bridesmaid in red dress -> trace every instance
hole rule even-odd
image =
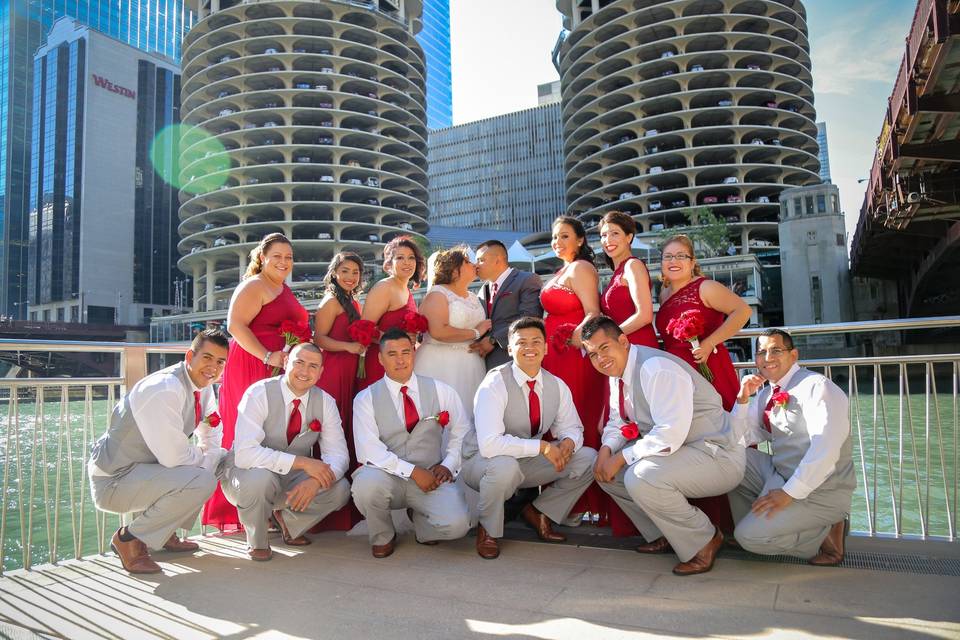
[[[664,349],[686,361],[697,371],[700,363],[705,363],[713,376],[713,385],[720,395],[725,409],[731,411],[739,392],[739,380],[724,342],[737,334],[751,318],[751,310],[745,301],[720,283],[703,277],[695,256],[693,244],[686,235],[678,235],[668,239],[662,248],[661,274],[664,284],[660,296],[661,305],[656,317],[657,330],[664,342]],[[676,340],[665,330],[671,319],[690,309],[698,310],[702,314],[705,325],[704,335],[699,338],[700,347],[694,351],[689,342]],[[689,501],[704,511],[716,525],[726,532],[734,530],[726,495]]]
[[[368,293],[362,311],[362,319],[369,320],[377,324],[381,334],[389,329],[400,325],[405,314],[410,311],[417,312],[417,307],[410,289],[411,283],[415,289],[422,279],[426,268],[426,261],[420,249],[409,236],[400,236],[390,241],[385,247],[383,269],[389,276],[376,283]],[[385,372],[379,361],[379,344],[375,341],[367,350],[365,358],[365,377],[357,383],[356,392],[358,392],[381,379]]]
[[[541,303],[547,315],[545,321],[548,336],[554,336],[560,325],[568,323],[576,326],[570,345],[563,353],[549,345],[542,367],[568,384],[584,429],[584,445],[599,450],[602,415],[604,408],[605,377],[595,370],[587,357],[581,353],[580,328],[586,320],[599,314],[599,277],[593,262],[593,252],[587,243],[585,231],[581,222],[575,218],[563,216],[556,219],[553,224],[551,246],[564,265],[541,290]],[[594,482],[570,512],[575,515],[587,512],[597,516],[602,525],[607,525],[610,500]]]
[[[357,376],[358,358],[364,347],[351,339],[348,330],[349,326],[360,318],[361,308],[356,299],[361,289],[363,263],[361,257],[352,252],[339,252],[333,257],[324,280],[325,294],[315,314],[314,325],[314,341],[323,351],[323,369],[317,385],[326,392],[336,401],[349,451],[351,470],[357,466],[352,429],[352,412]],[[327,530],[349,530],[362,518],[351,502],[341,509],[329,515],[310,531],[315,532]]]
[[[652,324],[653,317],[652,286],[648,272],[642,260],[632,255],[631,247],[636,231],[636,224],[630,216],[621,212],[614,211],[605,215],[599,225],[600,237],[605,261],[614,272],[609,283],[602,293],[600,299],[602,312],[617,322],[631,343],[659,349],[660,345]],[[635,526],[612,499],[607,496],[609,500],[610,525],[614,536],[621,537],[640,535]],[[606,392],[604,398],[610,398]]]
[[[233,294],[227,315],[228,331],[231,335],[228,360],[223,374],[218,407],[223,431],[222,447],[228,449],[232,446],[238,405],[243,394],[252,383],[272,375],[272,368],[284,366],[286,356],[283,352],[284,339],[278,330],[283,321],[308,322],[308,313],[285,283],[293,269],[293,252],[291,243],[283,234],[273,233],[264,237],[256,248],[251,251],[249,264],[241,282]],[[204,506],[202,523],[224,529],[239,528],[239,519],[235,507],[227,501],[218,485],[214,493]]]

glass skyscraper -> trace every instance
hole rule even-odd
[[[34,55],[45,42],[46,35],[56,20],[66,16],[129,45],[179,61],[182,38],[190,28],[193,18],[182,0],[0,0],[0,316],[25,317],[28,263],[30,181],[35,63]]]
[[[830,167],[829,154],[827,138],[827,127],[826,122],[817,122],[817,140],[819,148],[818,156],[820,163],[819,175],[823,183],[832,183]]]
[[[423,29],[415,36],[425,52],[427,73],[427,125],[431,130],[452,126],[452,98],[450,32],[450,0],[424,0],[422,20]]]

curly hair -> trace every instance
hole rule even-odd
[[[443,285],[452,283],[459,275],[459,270],[465,263],[469,263],[470,259],[467,246],[465,245],[459,245],[450,249],[439,252],[435,260],[435,269],[431,285]]]
[[[250,251],[249,257],[250,261],[244,274],[243,279],[249,278],[258,274],[262,271],[263,262],[263,258],[265,254],[273,244],[278,243],[286,244],[292,246],[290,241],[283,233],[276,232],[264,236],[258,245]]]
[[[336,254],[329,265],[328,270],[323,280],[325,287],[325,292],[333,295],[342,307],[351,323],[359,319],[360,315],[356,310],[352,302],[358,298],[364,284],[362,280],[364,265],[361,257],[354,252],[342,251]],[[336,270],[345,262],[353,262],[359,269],[361,280],[351,292],[347,292],[338,282],[336,276]]]
[[[682,234],[678,234],[668,238],[660,245],[661,253],[668,245],[675,243],[681,244],[689,253],[693,261],[693,270],[692,275],[695,277],[703,276],[699,263],[696,259],[696,255],[693,243],[689,236]],[[663,277],[661,272],[661,274],[661,280]]]
[[[426,269],[426,260],[419,246],[413,240],[410,236],[397,236],[388,242],[384,249],[384,254],[383,271],[390,274],[390,264],[396,255],[400,247],[406,247],[412,251],[416,260],[417,267],[414,275],[411,279],[414,285],[418,285],[424,276]]]
[[[551,226],[551,230],[560,224],[564,224],[571,227],[578,239],[584,240],[579,247],[574,260],[584,260],[593,264],[595,256],[593,251],[586,239],[586,234],[585,229],[581,221],[571,216],[560,216],[554,220]]]
[[[598,229],[601,233],[604,225],[613,224],[620,228],[624,234],[635,236],[637,228],[635,222],[632,217],[625,213],[618,211],[609,211],[601,220],[598,226]],[[614,269],[613,259],[604,253],[603,258],[608,267]]]

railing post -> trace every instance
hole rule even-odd
[[[148,355],[146,345],[125,345],[121,353],[120,370],[120,377],[124,378],[125,389],[129,390],[140,380],[148,374]]]

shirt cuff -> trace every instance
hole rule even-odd
[[[632,465],[641,459],[641,455],[640,457],[635,450],[636,442],[632,445],[623,448],[621,452],[627,465]]]
[[[789,495],[796,500],[802,500],[808,497],[810,493],[812,493],[815,488],[809,486],[795,476],[793,476],[783,485],[783,490]]]
[[[410,478],[415,467],[416,466],[404,460],[398,460],[396,466],[395,475],[404,478]]]
[[[523,444],[523,457],[530,458],[537,457],[540,453],[540,446],[541,440],[534,438],[529,438]]]
[[[282,475],[285,475],[289,473],[295,461],[296,455],[284,452],[278,452],[279,454],[274,471]]]
[[[616,435],[613,436],[601,441],[601,446],[607,446],[611,451],[614,454],[618,453],[623,447],[626,441],[622,436]]]

